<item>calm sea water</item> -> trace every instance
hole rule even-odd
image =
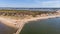
[[[5,24],[0,21],[0,34],[12,34],[16,32],[17,28],[9,26]]]
[[[50,19],[39,20],[30,22],[24,25],[23,29],[21,30],[20,34],[60,34],[60,18],[50,18],[52,19],[48,18]]]

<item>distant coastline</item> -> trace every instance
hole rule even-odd
[[[18,7],[20,8],[16,7],[0,7],[0,10],[28,10],[39,11],[53,11],[60,10],[60,8],[22,8]]]

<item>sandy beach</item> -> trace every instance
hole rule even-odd
[[[45,19],[52,18],[60,17],[60,15],[54,15],[50,16],[46,16],[40,17],[42,16],[36,17],[31,17],[30,19],[24,18],[26,19],[19,19],[17,20],[9,18],[0,17],[0,21],[4,24],[11,27],[15,28],[19,28],[18,29],[16,33],[17,34],[20,32],[24,25],[25,24],[29,22],[30,21],[36,21],[41,19]]]
[[[10,21],[2,17],[0,17],[0,34],[12,34],[16,32],[17,28],[15,25],[10,22],[8,22]]]
[[[53,18],[60,17],[60,15],[51,15],[53,16],[49,16],[41,17],[37,17],[29,19],[25,19],[18,21],[20,20],[16,21],[19,22],[18,25],[19,28],[16,33],[17,34],[20,32],[24,25],[24,24],[29,22],[30,21],[36,21],[40,19],[44,19]]]
[[[60,15],[54,15],[50,16],[44,16],[40,17],[42,16],[36,17],[32,17],[28,19],[29,18],[21,19],[16,19],[18,20],[9,18],[0,17],[0,21],[4,24],[6,24],[8,26],[16,28],[19,28],[16,33],[18,34],[21,30],[23,28],[24,24],[28,23],[30,21],[36,21],[41,19],[45,19],[52,18],[60,17]]]

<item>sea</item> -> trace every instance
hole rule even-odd
[[[60,34],[60,17],[55,17],[57,18],[51,18],[39,20],[35,21],[31,21],[25,24],[20,33],[21,34]]]
[[[60,10],[60,8],[29,8],[17,7],[0,7],[0,10],[27,10],[38,11],[55,11]]]
[[[20,33],[21,34],[60,34],[60,18],[58,16],[57,18],[53,18],[45,19],[34,21],[30,21],[30,22],[25,24],[22,29]],[[0,7],[0,10],[26,10],[39,11],[51,11],[49,12],[53,11],[51,12],[55,11],[60,10],[60,8],[18,8],[6,7]],[[0,34],[5,34],[8,33],[9,34],[9,33],[13,33],[14,30],[15,32],[16,29],[9,27],[8,27],[4,24],[0,23]],[[8,31],[9,32],[6,31],[7,29]],[[10,32],[10,31],[11,31],[12,32]],[[4,32],[5,33],[3,33],[3,32]],[[13,31],[12,31],[12,30],[13,30]]]
[[[5,24],[7,22],[4,23],[0,21],[0,34],[12,34],[16,32],[17,30],[17,28],[9,26]]]

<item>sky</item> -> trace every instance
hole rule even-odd
[[[46,7],[51,8],[60,8],[60,0],[0,0],[0,7],[26,7],[39,8],[48,8]]]

